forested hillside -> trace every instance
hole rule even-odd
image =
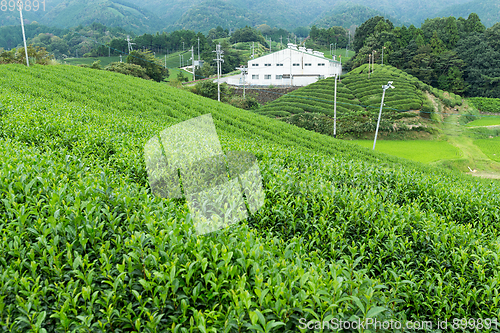
[[[35,21],[45,25],[68,28],[81,24],[85,25],[96,22],[112,27],[119,27],[138,33],[161,31],[171,31],[184,28],[207,33],[211,28],[219,26],[229,30],[242,27],[246,25],[255,26],[263,24],[292,30],[302,26],[332,24],[347,27],[359,24],[374,14],[392,18],[398,26],[399,22],[420,25],[426,18],[434,17],[451,5],[460,5],[468,2],[468,0],[452,0],[440,1],[424,0],[420,1],[390,0],[376,1],[358,0],[347,3],[343,0],[309,0],[305,1],[263,0],[248,1],[234,0],[173,0],[169,1],[147,0],[143,1],[135,0],[93,0],[89,1],[79,0],[46,0],[45,10],[33,11],[26,11],[25,16],[27,23]],[[18,24],[18,13],[6,11],[0,15],[0,26]],[[480,14],[492,18],[496,17],[487,10],[488,6],[482,5]],[[475,4],[465,6],[466,10]],[[463,10],[456,12],[462,14]]]
[[[469,2],[457,5],[450,6],[443,9],[434,16],[439,17],[445,17],[449,16],[460,17],[467,17],[472,13],[476,13],[480,17],[483,24],[487,27],[491,27],[496,23],[500,21],[500,2],[496,0],[474,0]]]
[[[384,63],[392,65],[409,73],[418,78],[425,83],[437,88],[455,93],[469,96],[500,97],[500,42],[500,23],[486,29],[476,14],[471,14],[467,19],[451,17],[428,19],[418,28],[412,25],[408,27],[396,27],[388,20],[381,17],[375,17],[370,19],[357,28],[353,45],[356,55],[348,65],[354,68],[368,62],[369,55],[373,55],[376,63],[381,63],[383,58]]]
[[[359,26],[367,20],[375,16],[384,16],[383,12],[362,5],[358,5],[351,3],[341,3],[334,6],[334,8],[322,14],[320,18],[312,24],[315,25],[319,28],[328,28],[338,26],[346,28],[351,28],[352,25]],[[402,25],[401,20],[390,17],[388,18],[396,25]]]

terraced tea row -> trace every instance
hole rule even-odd
[[[0,327],[9,331],[174,332],[300,331],[301,319],[321,321],[376,318],[380,320],[436,320],[444,318],[497,318],[499,314],[499,253],[500,193],[495,184],[377,153],[360,147],[156,83],[116,74],[66,66],[32,67],[0,66],[0,194],[0,307]],[[243,150],[257,155],[266,196],[264,208],[243,223],[210,235],[196,236],[191,229],[191,218],[185,201],[154,198],[148,186],[143,159],[143,144],[167,126],[211,112],[224,151]]]

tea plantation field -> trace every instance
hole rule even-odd
[[[2,65],[0,75],[0,331],[11,332],[305,332],[304,322],[338,320],[427,320],[437,325],[438,320],[499,318],[500,314],[500,191],[497,184],[383,154],[205,98],[166,85],[109,72],[71,66],[40,66]],[[211,112],[224,151],[243,150],[257,155],[266,196],[264,206],[253,216],[235,226],[208,235],[196,236],[191,227],[191,218],[185,201],[162,199],[151,195],[143,159],[143,148],[147,140],[169,126]]]
[[[437,97],[447,106],[453,106],[462,104],[460,96],[452,94],[430,87],[413,76],[391,66],[374,65],[374,70],[370,73],[368,65],[363,65],[342,76],[337,86],[337,133],[343,135],[357,135],[368,132],[375,132],[382,95],[382,86],[392,81],[395,88],[387,90],[384,102],[383,115],[381,119],[380,130],[387,132],[414,130],[425,130],[426,119],[430,118],[433,113],[438,112],[428,98],[424,95],[424,91],[428,91]],[[334,97],[334,78],[327,78],[296,90],[266,105],[257,111],[260,114],[287,122],[310,130],[329,135],[333,135]]]

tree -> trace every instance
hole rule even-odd
[[[436,31],[434,31],[433,35],[430,42],[430,45],[432,49],[432,53],[436,55],[438,55],[444,52],[445,50],[445,46],[441,39],[439,39],[439,38]]]
[[[491,48],[493,48],[496,52],[500,52],[500,23],[497,23],[485,31],[485,36],[487,41]]]
[[[458,55],[468,65],[464,70],[464,80],[469,83],[466,89],[467,95],[472,96],[493,97],[500,98],[500,52],[495,51],[489,44],[483,34],[475,32],[466,38],[461,40],[457,44],[456,51]]]
[[[49,54],[44,47],[34,46],[30,44],[27,48],[28,50],[28,56],[31,64],[37,64],[46,65],[50,64],[51,60],[53,59],[53,55]],[[9,51],[4,51],[0,52],[0,64],[26,64],[25,50],[23,47],[17,49],[15,48]]]
[[[453,17],[447,17],[446,22],[445,31],[446,37],[444,41],[445,42],[448,49],[450,49],[454,48],[456,44],[459,39],[459,34],[456,19]]]
[[[103,69],[110,71],[141,78],[150,80],[149,76],[147,76],[146,71],[144,68],[138,65],[127,63],[115,62],[113,62]]]
[[[354,38],[353,47],[356,52],[360,50],[363,46],[366,38],[373,34],[377,25],[381,21],[385,21],[389,27],[389,30],[392,30],[394,27],[391,21],[387,20],[380,16],[376,16],[369,19],[359,26],[356,31]],[[380,25],[379,28],[382,29],[386,29],[385,25]]]
[[[477,33],[482,33],[486,30],[485,26],[481,23],[481,21],[479,17],[476,13],[471,13],[466,21],[466,28],[468,33],[479,32]]]
[[[126,63],[129,63],[138,65],[146,69],[146,74],[153,80],[159,82],[163,81],[168,75],[168,71],[163,65],[159,59],[155,58],[153,54],[149,51],[142,52],[140,51],[132,51],[127,57]]]
[[[456,94],[463,94],[465,91],[465,84],[462,76],[462,72],[459,68],[455,67],[451,67],[448,72],[448,91],[449,91]]]
[[[267,43],[261,33],[261,32],[248,26],[245,27],[240,29],[239,29],[234,32],[230,38],[230,43],[232,44],[240,42],[258,42],[267,47]]]
[[[425,42],[421,34],[418,34],[416,38],[415,37],[415,41],[418,47],[421,47],[425,45]]]
[[[218,99],[218,84],[210,80],[205,80],[200,82],[196,83],[192,91],[193,92],[204,97],[216,100]],[[225,83],[220,85],[221,97],[221,101],[227,101],[231,94],[229,86]]]

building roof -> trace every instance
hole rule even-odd
[[[320,59],[341,64],[339,61],[324,57],[316,54],[310,49],[312,52],[306,52],[308,51],[304,48],[298,49],[297,50],[296,45],[290,43],[289,45],[288,43],[288,47],[289,48],[276,51],[262,56],[261,57],[249,60],[249,62],[251,62],[262,58],[276,53],[285,51],[290,50],[308,55],[319,58]]]

